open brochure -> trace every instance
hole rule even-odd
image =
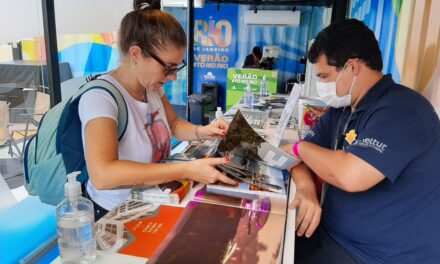
[[[219,184],[208,185],[208,191],[230,195],[226,190],[233,192],[255,194],[254,192],[265,192],[269,191],[286,196],[286,178],[282,171],[294,165],[297,160],[292,156],[279,149],[268,142],[262,137],[249,125],[244,117],[238,109],[229,127],[227,134],[220,142],[207,141],[201,144],[196,142],[190,143],[185,150],[172,157],[178,160],[192,160],[197,158],[210,157],[230,157],[231,161],[227,164],[219,165],[218,168],[223,171],[230,177],[239,182],[239,186],[227,186]]]

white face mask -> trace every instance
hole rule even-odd
[[[348,94],[343,96],[339,97],[336,92],[336,83],[345,69],[346,65],[345,64],[342,70],[339,74],[335,82],[323,82],[317,81],[316,85],[317,91],[318,94],[321,100],[325,102],[328,106],[336,108],[348,106],[351,104],[351,92],[355,82],[357,76],[354,76],[350,89]]]

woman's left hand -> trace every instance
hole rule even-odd
[[[223,119],[219,119],[213,123],[205,126],[201,127],[198,128],[198,132],[200,136],[201,139],[206,140],[210,140],[225,136],[227,132],[229,126],[227,122]]]

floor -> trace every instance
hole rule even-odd
[[[23,183],[22,164],[19,159],[11,157],[8,152],[8,147],[0,147],[0,173],[5,179],[11,191],[15,198],[19,201],[27,197],[28,193],[24,187]],[[21,142],[17,146],[22,147]]]

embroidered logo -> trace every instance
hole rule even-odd
[[[355,146],[367,148],[371,148],[379,152],[379,153],[383,153],[386,150],[387,146],[387,145],[382,142],[381,142],[374,138],[362,138],[364,139],[359,139],[354,142],[353,146]]]
[[[350,145],[356,140],[357,135],[354,129],[351,130],[346,134],[345,139]]]

